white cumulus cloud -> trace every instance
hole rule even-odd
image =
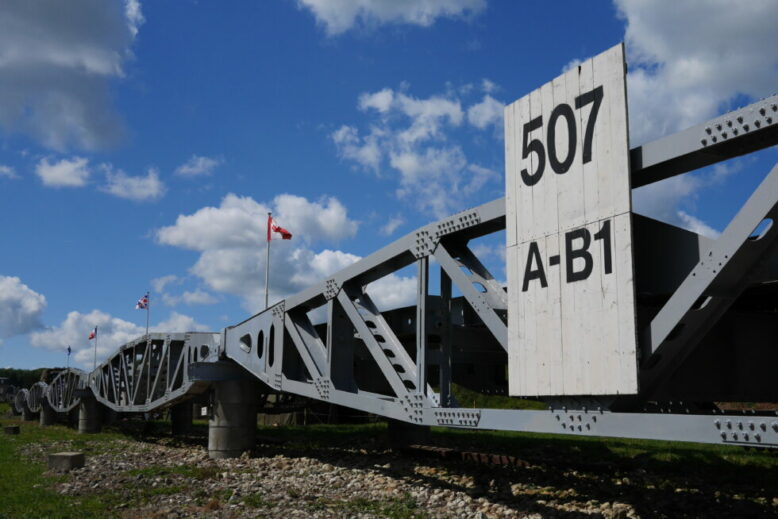
[[[175,295],[167,293],[162,293],[161,296],[164,303],[169,306],[176,306],[181,303],[188,305],[206,305],[218,303],[218,299],[211,294],[200,289],[197,289],[193,291],[185,291],[179,295]]]
[[[468,121],[474,126],[480,129],[483,129],[490,125],[494,125],[502,130],[504,104],[494,98],[490,95],[486,94],[481,102],[471,106],[467,111]]]
[[[760,0],[739,4],[735,7],[725,0],[691,0],[679,3],[671,1],[614,0],[620,16],[626,21],[626,46],[629,71],[627,78],[631,145],[639,145],[697,124],[735,107],[732,103],[763,97],[773,93],[778,82],[778,33],[774,27],[774,20],[778,19],[778,3],[771,0]],[[710,236],[719,232],[692,214],[695,201],[705,189],[723,182],[732,171],[720,163],[711,172],[689,173],[638,189],[633,194],[635,211]],[[580,64],[581,60],[575,58],[564,69]]]
[[[385,236],[389,236],[393,234],[399,227],[405,223],[404,219],[401,215],[397,215],[397,216],[390,218],[385,225],[383,225],[380,229],[381,234]]]
[[[408,24],[424,27],[430,26],[439,18],[456,18],[476,14],[485,8],[487,0],[298,0],[298,5],[311,11],[319,24],[324,26],[328,35],[337,35],[355,27],[370,27],[387,23]]]
[[[465,119],[475,129],[483,129],[491,125],[500,126],[502,119],[502,104],[488,94],[465,110],[458,94],[465,95],[474,88],[461,88],[459,94],[451,89],[446,95],[432,95],[426,98],[417,98],[406,93],[403,87],[399,90],[385,88],[375,92],[364,93],[359,96],[357,105],[369,120],[368,129],[363,133],[354,125],[342,125],[330,135],[340,157],[354,163],[360,168],[382,176],[386,170],[395,174],[398,181],[395,193],[398,198],[406,200],[422,212],[441,218],[466,206],[470,197],[488,182],[499,180],[500,174],[487,168],[470,162],[460,144],[450,142],[450,133],[463,126]],[[498,87],[490,81],[484,80],[483,88],[492,91]]]
[[[88,159],[80,157],[73,157],[70,159],[63,159],[57,162],[51,163],[47,158],[41,159],[37,165],[35,171],[45,186],[52,187],[80,187],[85,186],[89,178],[91,172],[88,166]]]
[[[41,317],[46,305],[46,298],[42,295],[31,289],[17,277],[0,275],[0,339],[28,333],[42,327]]]
[[[695,216],[691,214],[701,193],[706,189],[725,186],[726,182],[742,169],[743,163],[741,159],[736,159],[730,162],[717,164],[699,171],[673,177],[635,189],[633,193],[633,211],[710,237],[717,237],[720,233]]]
[[[187,177],[206,176],[211,175],[218,166],[222,163],[222,159],[213,158],[202,156],[192,155],[188,161],[176,168],[174,174]]]
[[[113,316],[98,309],[87,313],[71,311],[61,323],[44,331],[32,332],[31,337],[31,344],[36,347],[61,351],[71,346],[74,352],[75,361],[84,367],[91,369],[93,363],[95,342],[86,340],[90,332],[97,326],[97,359],[98,363],[104,360],[121,346],[145,334],[145,327]],[[167,320],[150,327],[150,332],[166,332],[207,331],[208,327],[198,323],[190,317],[178,313],[172,312]]]
[[[174,225],[156,230],[157,243],[195,251],[200,254],[189,272],[202,280],[210,291],[239,296],[248,312],[256,312],[264,309],[266,245],[265,239],[267,214],[270,210],[283,226],[294,234],[292,240],[274,240],[271,245],[270,294],[271,303],[300,291],[359,260],[359,256],[344,251],[327,248],[317,250],[313,247],[322,242],[334,243],[356,235],[358,223],[348,217],[346,208],[335,198],[324,198],[316,203],[292,194],[277,195],[270,203],[260,203],[250,198],[230,194],[225,196],[218,207],[204,207],[189,215],[179,215]],[[182,296],[171,296],[170,302],[186,302]],[[189,297],[195,299],[202,297],[195,291]]]
[[[149,168],[145,176],[130,176],[120,169],[115,169],[109,165],[102,165],[106,175],[106,184],[101,188],[103,191],[118,197],[136,201],[151,201],[156,200],[164,196],[166,189],[164,183],[160,180],[157,168]]]
[[[151,281],[151,285],[155,292],[159,293],[163,292],[168,285],[179,281],[178,276],[171,274],[152,279]]]
[[[0,177],[5,177],[11,179],[15,179],[19,177],[16,173],[14,168],[9,166],[4,165],[0,165]]]
[[[175,333],[188,332],[201,332],[212,331],[208,326],[199,323],[193,318],[177,312],[172,312],[167,320],[161,322],[152,328],[151,331]]]
[[[679,210],[677,213],[678,217],[683,223],[683,227],[691,231],[704,236],[715,239],[721,234],[718,230],[714,229],[698,218],[687,213],[685,211]]]
[[[755,0],[734,5],[726,0],[689,0],[682,2],[671,1],[615,0],[618,10],[627,23],[625,36],[630,70],[628,81],[632,144],[638,144],[704,121],[730,105],[738,94],[758,98],[771,94],[778,83],[778,33],[775,29],[775,21],[778,17],[778,2],[771,0]]]
[[[132,57],[131,48],[143,18],[138,0],[67,0],[65,9],[59,0],[9,0],[0,2],[0,126],[7,133],[21,133],[32,136],[46,147],[60,151],[73,147],[89,150],[101,149],[116,143],[122,132],[122,125],[112,106],[109,90],[109,81],[124,77],[125,62]]]

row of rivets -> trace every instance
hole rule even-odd
[[[463,229],[467,228],[480,223],[480,218],[476,212],[472,212],[453,217],[437,224],[437,230],[434,236],[438,237]]]
[[[337,282],[333,279],[329,279],[325,281],[325,286],[324,295],[326,300],[330,300],[335,298],[339,292],[340,288]]]
[[[285,312],[285,302],[281,301],[272,308],[272,315],[276,317],[283,317],[283,316]]]
[[[735,137],[739,135],[740,131],[747,132],[751,130],[750,124],[745,121],[743,115],[739,115],[734,118],[739,127],[734,124],[732,118],[727,119],[722,122],[718,122],[712,126],[706,126],[705,131],[708,137],[701,138],[701,144],[706,147],[709,143],[714,144],[718,142],[718,138],[725,140],[731,136]],[[778,116],[778,104],[773,103],[769,106],[761,106],[758,111],[759,115],[764,118],[764,122],[767,126],[773,123],[773,118]],[[761,128],[763,124],[761,120],[757,118],[752,121],[753,126],[757,129]],[[714,136],[714,129],[719,134]]]
[[[732,420],[725,420],[724,425],[727,429],[731,430],[735,428],[742,431],[747,428],[753,432],[758,427],[761,431],[766,432],[768,427],[765,422],[761,422],[758,424],[756,424],[752,421],[750,421],[745,424],[741,421],[739,421],[735,424],[733,424]],[[722,429],[722,424],[721,420],[716,419],[714,422],[715,427],[718,429]],[[778,432],[778,422],[773,422],[770,427],[776,432]]]

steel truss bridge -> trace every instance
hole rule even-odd
[[[716,240],[633,213],[635,275],[639,356],[639,394],[627,396],[536,397],[547,405],[547,410],[478,409],[463,407],[452,394],[452,383],[487,394],[507,394],[508,304],[506,292],[469,246],[471,241],[506,229],[506,204],[502,198],[421,227],[313,286],[219,333],[151,333],[124,345],[89,374],[73,369],[63,370],[50,384],[40,382],[15,394],[14,407],[26,416],[48,406],[59,414],[74,410],[87,396],[119,414],[162,410],[211,391],[220,380],[258,380],[259,392],[278,392],[343,406],[413,425],[672,440],[778,448],[778,414],[774,412],[726,412],[716,402],[778,402],[778,228],[778,167],[777,163]],[[630,150],[632,189],[778,144],[778,96],[772,96],[694,127]],[[413,264],[418,272],[416,306],[380,312],[369,292],[369,284]],[[438,295],[430,294],[430,265],[440,269]],[[316,310],[326,321],[315,325],[309,315]],[[453,297],[454,286],[462,296]]]

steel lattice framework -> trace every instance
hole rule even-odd
[[[27,405],[30,411],[34,413],[40,412],[49,387],[45,382],[39,381],[32,385],[27,396]]]
[[[101,403],[116,411],[131,412],[145,412],[173,404],[192,395],[201,393],[208,388],[208,384],[189,377],[189,365],[198,362],[212,362],[217,360],[219,335],[212,333],[185,333],[171,334],[156,333],[141,337],[123,346],[88,376],[88,385]]]
[[[30,391],[27,389],[23,388],[16,392],[14,397],[13,404],[14,409],[17,414],[22,414],[27,406],[28,398]]]
[[[506,394],[508,301],[506,292],[469,246],[471,241],[506,229],[505,200],[499,199],[424,226],[307,289],[220,333],[150,334],[125,345],[88,375],[70,369],[53,381],[47,397],[57,411],[67,411],[76,406],[78,385],[89,387],[101,403],[118,412],[144,412],[166,407],[207,390],[211,381],[250,374],[272,390],[335,404],[418,425],[611,436],[778,447],[778,418],[775,413],[726,414],[713,403],[731,401],[778,402],[774,368],[778,363],[775,341],[778,334],[778,233],[774,224],[778,214],[778,168],[776,164],[717,240],[708,239],[665,223],[633,214],[639,341],[639,395],[544,397],[548,411],[463,408],[452,395],[453,382],[485,393]],[[689,129],[630,150],[632,189],[777,144],[778,96],[773,96]],[[369,284],[414,264],[417,272],[416,306],[381,313],[371,297]],[[16,410],[40,399],[37,387],[16,394]],[[430,267],[435,264],[440,268],[438,294],[430,292]],[[309,315],[316,310],[325,320],[315,325]]]
[[[68,413],[79,405],[80,401],[79,390],[83,389],[83,385],[87,378],[87,374],[80,370],[73,368],[69,368],[59,372],[49,385],[46,397],[50,406],[57,412],[64,413]]]

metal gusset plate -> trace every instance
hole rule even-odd
[[[778,94],[723,115],[675,134],[670,135],[632,149],[630,155],[632,173],[631,186],[635,188],[679,174],[774,145],[778,140]]]

